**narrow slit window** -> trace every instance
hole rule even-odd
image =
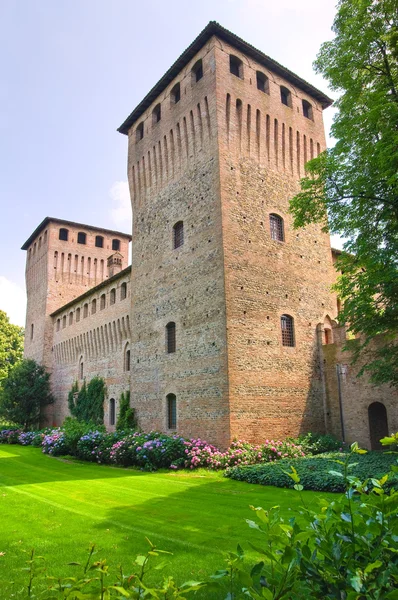
[[[256,75],[257,89],[265,93],[269,94],[269,81],[267,76],[263,73],[257,70]]]
[[[73,323],[73,312],[70,312],[69,315],[69,325],[72,325]]]
[[[116,415],[116,408],[115,399],[113,398],[111,398],[109,402],[109,425],[111,426],[115,425]]]
[[[100,310],[101,310],[105,309],[106,305],[106,298],[105,294],[102,294],[100,298]]]
[[[88,304],[86,304],[88,303],[84,304],[83,309],[83,318],[87,318],[88,316]]]
[[[30,339],[33,340],[34,334],[34,324],[31,324],[31,334]]]
[[[86,233],[82,232],[78,232],[77,241],[77,243],[82,244],[86,244]]]
[[[173,230],[173,245],[174,249],[176,249],[180,247],[184,244],[184,228],[183,223],[184,222],[180,221],[174,225]]]
[[[82,357],[79,364],[79,376],[81,380],[84,378],[84,363]]]
[[[156,105],[152,112],[152,122],[154,125],[158,123],[161,119],[161,107],[160,103]]]
[[[303,115],[306,118],[313,120],[313,109],[311,104],[307,101],[303,99],[302,101]]]
[[[280,241],[284,242],[284,230],[283,219],[279,215],[275,214],[270,214],[270,232],[272,240]]]
[[[66,241],[68,241],[68,229],[62,228],[60,228],[59,233],[59,240]]]
[[[176,104],[180,101],[181,97],[181,94],[180,83],[176,83],[172,89],[171,92],[170,96],[171,100],[171,104]]]
[[[243,62],[237,56],[231,55],[230,56],[230,73],[241,79],[243,79]]]
[[[191,72],[192,76],[192,83],[196,83],[201,79],[203,78],[203,64],[201,59],[199,59],[192,68]]]
[[[136,140],[137,142],[143,139],[144,135],[144,123],[142,122],[137,126],[136,133]]]
[[[177,425],[176,395],[172,394],[168,394],[167,397],[167,414],[168,428],[171,429],[176,429]]]
[[[96,312],[97,307],[97,303],[96,299],[93,299],[92,301],[91,310],[91,314],[95,314]]]
[[[283,346],[294,347],[295,343],[294,334],[294,327],[293,318],[289,315],[285,314],[281,316],[281,322],[282,344]]]
[[[80,312],[81,312],[80,308],[77,308],[76,311],[76,322],[79,322],[80,320]]]
[[[62,319],[62,327],[63,329],[66,328],[67,320],[66,315],[64,315]]]
[[[103,236],[96,236],[95,241],[95,245],[96,247],[103,248],[104,244],[104,240]]]
[[[110,292],[110,305],[111,305],[115,304],[116,298],[116,291],[114,287]]]
[[[172,353],[176,352],[176,326],[175,322],[169,322],[166,326],[166,347],[167,353]]]
[[[59,331],[60,329],[60,319],[57,319],[56,326],[56,330]]]
[[[124,300],[126,298],[127,294],[127,283],[125,282],[121,284],[120,293],[120,300]]]
[[[130,359],[131,355],[130,352],[129,345],[127,344],[125,352],[125,361],[124,363],[125,371],[130,371]]]
[[[291,93],[289,89],[283,86],[280,86],[281,103],[291,108],[292,106],[292,100]]]

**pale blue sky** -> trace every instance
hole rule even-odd
[[[24,285],[25,253],[19,248],[45,216],[51,216],[130,232],[131,222],[126,182],[127,138],[115,131],[132,110],[210,20],[215,20],[299,75],[327,93],[326,83],[312,71],[312,64],[321,43],[332,36],[330,29],[335,11],[335,0],[205,0],[195,3],[179,0],[139,2],[135,0],[0,0],[0,187],[1,209],[0,234],[0,308],[8,313],[12,322],[24,325],[25,298]],[[330,125],[332,109],[325,112],[326,126]]]

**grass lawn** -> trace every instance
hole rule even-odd
[[[254,517],[249,505],[268,507],[279,504],[287,517],[291,516],[290,508],[297,508],[299,500],[295,491],[244,483],[224,478],[220,472],[168,472],[148,473],[87,463],[70,462],[44,455],[37,448],[12,445],[0,445],[0,554],[0,586],[0,599],[17,597],[27,574],[20,571],[28,557],[23,551],[34,548],[37,554],[46,557],[50,574],[64,576],[71,573],[72,567],[65,568],[66,563],[73,561],[84,561],[90,542],[94,542],[98,551],[96,558],[106,558],[111,565],[123,564],[127,573],[136,555],[147,551],[146,536],[160,548],[174,553],[163,574],[172,574],[179,583],[193,578],[202,579],[223,566],[225,551],[236,550],[237,543],[248,549],[247,539],[259,544],[262,536],[248,527],[244,519]],[[312,503],[320,494],[306,491],[306,501]]]

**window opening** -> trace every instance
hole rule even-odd
[[[174,249],[176,249],[184,244],[184,232],[183,223],[184,222],[180,221],[174,225],[173,230],[173,245]]]
[[[103,248],[104,240],[103,236],[96,236],[95,241],[95,246],[101,248]]]
[[[176,396],[173,394],[168,394],[167,397],[167,410],[168,428],[171,429],[176,429],[177,425],[177,421],[176,400]]]
[[[111,426],[115,425],[116,408],[115,399],[111,398],[109,402],[109,423]]]
[[[68,241],[68,229],[62,228],[60,228],[59,231],[59,240],[66,241]]]
[[[292,347],[295,345],[294,335],[293,318],[287,314],[281,316],[281,321],[282,341],[282,345]]]
[[[113,305],[115,303],[116,297],[116,291],[114,287],[110,292],[110,305]]]
[[[171,103],[174,104],[178,103],[180,101],[181,97],[180,83],[176,83],[174,87],[172,88],[170,96],[171,98]]]
[[[93,299],[92,301],[91,310],[91,314],[95,314],[96,312],[96,299]]]
[[[203,78],[203,64],[201,59],[199,59],[192,68],[191,72],[192,74],[192,82],[196,84],[199,80]]]
[[[137,126],[136,133],[136,140],[137,142],[143,139],[144,135],[144,123],[142,122]]]
[[[176,326],[175,322],[169,322],[166,326],[166,347],[167,353],[172,353],[176,352]]]
[[[116,239],[113,239],[112,242],[112,250],[115,251],[120,251],[120,240]]]
[[[86,304],[88,303],[84,304],[83,311],[83,318],[87,318],[88,316],[88,304]]]
[[[126,298],[127,294],[127,283],[125,282],[121,284],[120,293],[120,299],[123,300]]]
[[[158,123],[161,119],[161,107],[160,103],[156,105],[152,112],[152,123],[154,124]]]
[[[105,294],[102,294],[100,298],[100,310],[103,310],[105,308],[106,304],[106,298]]]
[[[82,244],[86,244],[86,233],[82,232],[78,232],[77,241],[77,243]]]
[[[270,214],[270,231],[272,239],[278,241],[284,241],[284,234],[283,219],[278,215],[274,214]]]
[[[305,117],[311,120],[313,120],[313,112],[312,105],[307,101],[303,99],[302,101],[303,115]]]
[[[267,76],[258,70],[256,73],[257,89],[258,89],[263,92],[269,94],[269,81]]]
[[[233,55],[230,55],[230,73],[242,79],[243,79],[243,62],[237,57]]]
[[[285,87],[280,85],[281,103],[289,107],[292,107],[291,92]]]

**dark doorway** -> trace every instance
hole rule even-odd
[[[379,402],[371,403],[368,408],[369,426],[371,446],[371,450],[381,450],[382,446],[380,442],[381,438],[388,436],[388,429],[387,412],[385,406]]]

